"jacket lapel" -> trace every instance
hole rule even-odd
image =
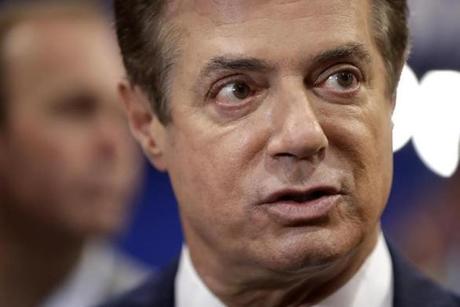
[[[399,255],[395,249],[390,246],[390,251],[392,259],[394,276],[394,296],[393,307],[460,307],[460,299],[427,278],[414,269],[412,265],[400,255]]]

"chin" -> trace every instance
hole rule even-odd
[[[290,272],[295,273],[299,272],[326,268],[335,264],[346,260],[358,250],[361,242],[363,241],[364,236],[356,231],[351,231],[343,232],[326,229],[320,229],[312,231],[302,231],[300,228],[295,234],[291,234],[289,238],[282,238],[278,244],[272,245],[269,252],[263,254],[267,267],[271,270],[282,272]]]
[[[115,236],[122,231],[124,225],[124,221],[119,218],[110,218],[105,216],[101,218],[95,218],[90,221],[86,221],[82,223],[76,227],[75,232],[85,239],[98,238],[102,238],[111,237]]]
[[[88,225],[88,230],[97,236],[114,236],[121,232],[125,228],[127,220],[127,215],[129,214],[127,206],[123,206],[119,204],[115,205],[112,203],[105,204],[101,202],[101,203],[98,209],[93,211],[93,215],[91,216],[91,220]]]

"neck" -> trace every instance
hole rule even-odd
[[[244,267],[221,261],[226,257],[218,256],[214,257],[211,250],[198,249],[194,252],[193,247],[189,246],[193,265],[200,277],[209,289],[227,306],[310,306],[319,302],[338,290],[354,276],[371,253],[376,245],[380,230],[377,226],[373,234],[369,236],[347,255],[338,260],[320,266],[305,268],[297,272],[281,273],[256,271],[255,267]],[[199,256],[207,255],[206,260]]]
[[[5,306],[16,307],[37,306],[66,278],[78,261],[83,247],[83,240],[59,232],[44,225],[38,225],[26,220],[13,216],[2,210],[0,214],[0,300]]]

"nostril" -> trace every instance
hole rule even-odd
[[[320,133],[312,133],[309,135],[303,135],[295,136],[296,133],[281,132],[270,140],[267,149],[268,153],[274,158],[290,158],[294,160],[308,160],[316,162],[324,159],[329,144],[327,136],[320,129]]]
[[[309,161],[315,164],[325,159],[326,153],[326,148],[319,148],[317,152],[312,152],[308,154],[303,154],[301,155],[293,153],[287,152],[280,152],[273,155],[273,158],[276,159],[282,160],[282,159],[303,160]]]

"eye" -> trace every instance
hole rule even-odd
[[[360,86],[359,81],[357,76],[353,72],[349,71],[339,71],[329,76],[324,82],[324,87],[335,91],[348,92],[355,90]]]
[[[220,88],[215,96],[216,101],[221,104],[228,105],[237,105],[243,103],[241,102],[253,95],[253,91],[247,83],[239,81],[234,81],[227,84]]]
[[[90,94],[80,93],[76,93],[74,94],[70,94],[67,96],[56,99],[53,103],[53,109],[55,113],[65,117],[72,118],[88,118],[92,116],[96,111],[97,107],[97,98]]]
[[[348,89],[353,88],[358,84],[357,79],[353,73],[348,71],[342,71],[332,75],[328,78],[326,82],[330,82],[331,87],[334,87],[338,89]]]
[[[322,95],[327,96],[332,96],[345,98],[349,98],[356,94],[360,88],[362,79],[361,75],[357,69],[353,68],[343,68],[340,70],[335,69],[331,74],[330,70],[323,74],[324,77],[320,77],[319,80],[315,86],[317,90],[321,92]]]

